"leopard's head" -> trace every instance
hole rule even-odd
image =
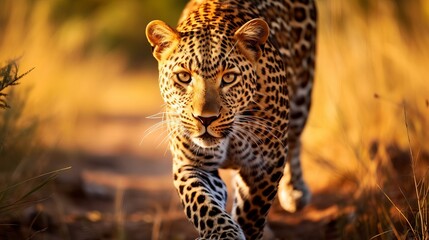
[[[239,26],[234,26],[229,23],[200,23],[188,24],[190,21],[184,21],[176,30],[170,27],[162,21],[156,20],[149,23],[146,29],[146,35],[153,49],[153,55],[157,59],[159,68],[159,77],[161,94],[167,106],[172,124],[174,132],[188,137],[197,145],[204,148],[217,146],[234,133],[234,119],[245,110],[249,103],[253,101],[257,86],[257,80],[256,67],[262,53],[261,47],[267,40],[269,33],[269,27],[263,19],[253,19]]]

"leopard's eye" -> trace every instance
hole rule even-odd
[[[239,74],[235,73],[229,72],[231,73],[227,73],[223,75],[222,80],[222,85],[227,85],[231,84],[237,79],[238,75]]]
[[[177,80],[181,82],[181,83],[188,84],[191,82],[192,78],[190,73],[186,72],[178,72],[180,73],[176,73],[176,76]]]

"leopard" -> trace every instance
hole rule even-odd
[[[175,29],[162,20],[152,20],[146,27],[146,36],[152,48],[152,54],[158,65],[160,94],[165,104],[165,120],[168,131],[169,146],[172,157],[173,182],[188,220],[194,225],[200,239],[262,239],[267,225],[267,216],[273,204],[277,201],[286,211],[293,212],[300,210],[310,203],[311,192],[303,177],[301,162],[301,138],[310,110],[315,70],[317,10],[315,0],[191,0],[185,7]],[[236,172],[233,178],[234,194],[231,211],[226,210],[228,190],[219,173],[220,169],[232,169]]]

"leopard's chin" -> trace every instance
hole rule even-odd
[[[224,140],[224,138],[219,137],[215,137],[206,132],[206,133],[203,134],[199,136],[195,137],[192,138],[193,142],[197,145],[203,148],[209,148],[216,147],[220,145],[221,145]]]

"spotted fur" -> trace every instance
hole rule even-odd
[[[316,26],[316,10],[314,0],[191,0],[184,10],[175,30],[160,20],[152,21],[146,28],[147,36],[159,65],[160,90],[166,106],[171,151],[173,156],[174,183],[183,205],[186,216],[194,225],[201,239],[261,239],[269,210],[277,193],[281,204],[288,211],[297,211],[309,202],[310,194],[302,176],[300,162],[300,137],[309,113],[314,73],[314,65]],[[227,194],[226,186],[217,173],[219,168],[231,168],[239,170],[235,180],[235,197],[231,215],[225,209]]]

